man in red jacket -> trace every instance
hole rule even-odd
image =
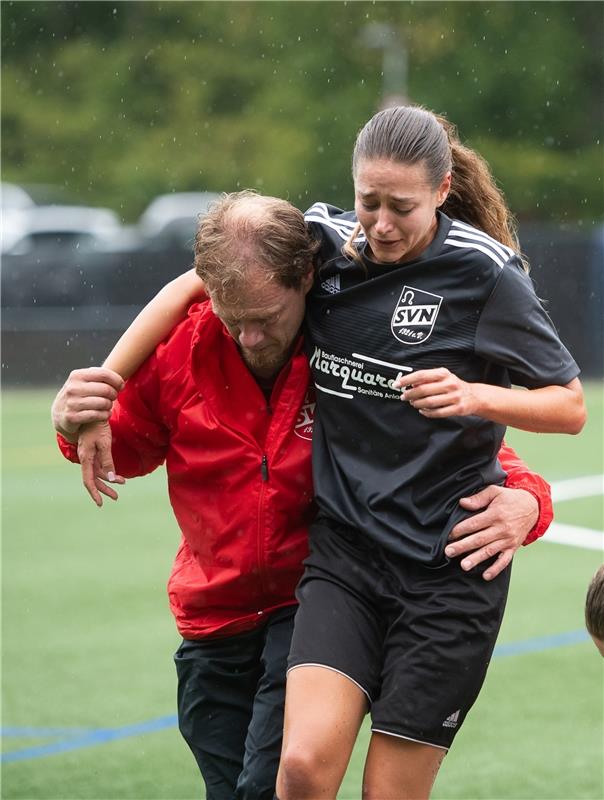
[[[287,202],[245,193],[228,196],[200,223],[195,250],[203,250],[203,277],[211,300],[194,306],[126,384],[111,412],[112,453],[116,469],[126,477],[147,474],[165,461],[171,503],[183,534],[168,585],[171,608],[183,641],[177,652],[179,726],[200,767],[209,800],[273,798],[281,742],[286,664],[296,604],[294,591],[307,550],[307,530],[313,516],[311,465],[311,443],[314,402],[300,332],[307,293],[312,284],[314,246],[301,213]],[[505,446],[499,457],[508,474],[507,485],[524,491],[489,486],[475,498],[473,510],[486,509],[456,528],[454,535],[476,531],[461,546],[466,552],[482,548],[475,561],[494,555],[481,550],[490,541],[512,549],[543,534],[552,516],[547,484],[528,470]],[[90,368],[73,372],[53,403],[53,416],[64,456],[77,462],[77,434],[82,422],[106,419],[122,378],[105,368]]]

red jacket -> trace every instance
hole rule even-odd
[[[182,637],[193,639],[215,634],[230,635],[261,624],[266,613],[295,603],[294,592],[307,551],[307,530],[313,516],[311,465],[311,442],[314,401],[309,388],[309,369],[299,341],[294,355],[278,376],[268,407],[262,391],[243,362],[235,344],[206,302],[194,308],[127,383],[112,412],[113,456],[117,471],[128,478],[149,473],[165,460],[171,503],[183,534],[168,584],[171,609]],[[499,459],[508,473],[507,485],[528,489],[540,502],[540,519],[526,541],[542,536],[552,519],[549,486],[538,476],[531,473],[510,448],[503,446]],[[68,459],[77,461],[77,449],[59,436],[60,447]]]

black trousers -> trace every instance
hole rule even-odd
[[[273,613],[262,628],[230,637],[201,640],[184,640],[174,656],[178,678],[178,711],[180,731],[194,754],[206,786],[206,800],[273,800],[282,740],[286,669],[296,607],[290,607]]]

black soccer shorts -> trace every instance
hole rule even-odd
[[[480,691],[501,624],[507,596],[511,566],[489,583],[482,578],[485,563],[465,573],[456,559],[437,569],[388,553],[357,531],[321,517],[310,531],[310,552],[297,593],[299,603],[288,666],[289,670],[307,665],[321,665],[341,673],[357,684],[368,697],[373,731],[448,749]]]

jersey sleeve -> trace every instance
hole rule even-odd
[[[319,260],[324,261],[340,253],[342,247],[351,237],[355,233],[355,242],[365,241],[364,235],[357,226],[357,220],[354,211],[344,211],[334,206],[320,202],[312,205],[304,214],[305,220],[313,236],[320,243]]]
[[[527,545],[537,540],[547,531],[553,519],[553,508],[550,485],[539,475],[531,471],[528,467],[510,446],[503,442],[498,455],[499,462],[507,474],[505,486],[509,488],[524,489],[534,496],[539,506],[539,516],[536,523],[524,540],[523,545]]]
[[[560,340],[553,324],[536,295],[531,279],[524,270],[518,258],[514,256],[502,268],[493,290],[482,311],[476,332],[475,347],[477,354],[506,368],[513,383],[530,388],[537,388],[551,384],[566,385],[581,372],[575,361]]]

